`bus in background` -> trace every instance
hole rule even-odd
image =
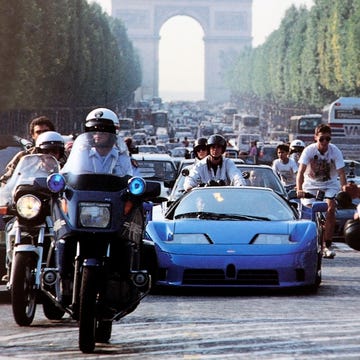
[[[237,113],[237,109],[236,107],[228,106],[223,109],[223,113],[225,122],[227,125],[232,125],[233,121],[233,115]]]
[[[120,123],[120,130],[123,131],[132,133],[135,127],[134,125],[135,123],[133,119],[131,118],[121,118],[119,119]]]
[[[236,144],[238,148],[240,154],[248,153],[250,149],[251,143],[251,142],[256,141],[257,143],[262,141],[262,139],[259,133],[252,133],[254,134],[248,133],[240,133],[238,136]]]
[[[238,133],[246,133],[251,134],[256,133],[260,133],[260,120],[258,116],[246,114],[234,114],[233,117],[233,129],[234,131],[238,131]]]
[[[328,124],[330,126],[332,133],[332,138],[331,142],[337,146],[342,152],[345,159],[353,159],[355,160],[360,159],[360,98],[354,97],[341,97],[323,108],[323,122]]]
[[[159,128],[164,128],[168,129],[169,124],[168,121],[168,115],[167,111],[163,111],[159,110],[151,113],[151,123],[154,127],[155,131]]]
[[[314,131],[317,126],[323,121],[321,114],[307,114],[303,115],[291,116],[289,122],[289,140],[290,142],[297,139],[301,140],[307,145],[314,142]]]

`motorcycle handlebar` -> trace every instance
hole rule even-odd
[[[304,194],[303,198],[307,198],[309,199],[314,198],[318,201],[324,201],[325,193],[324,191],[320,190],[319,189],[316,193],[316,195],[312,194],[308,192],[304,192]]]

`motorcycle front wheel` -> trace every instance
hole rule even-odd
[[[83,269],[80,293],[79,305],[79,348],[84,353],[90,353],[94,351],[96,338],[96,319],[97,315],[96,311],[97,297],[98,272],[96,268],[92,267],[84,267]]]
[[[33,255],[29,253],[23,253],[19,252],[15,256],[14,262],[12,268],[13,276],[12,274],[13,280],[11,288],[11,301],[14,318],[17,324],[21,326],[29,326],[32,322],[34,318],[36,309],[36,294],[37,290],[35,287],[35,281],[36,261]]]

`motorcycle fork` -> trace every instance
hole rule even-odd
[[[22,227],[18,224],[14,224],[16,227],[14,247],[13,256],[13,261],[12,259],[13,265],[16,260],[16,254],[19,252],[23,252],[32,253],[36,255],[37,259],[36,270],[34,276],[34,280],[35,278],[34,284],[37,289],[40,287],[41,273],[43,253],[43,249],[45,230],[45,225],[39,226],[39,230],[36,241],[36,246],[34,243],[34,239],[32,239],[32,244],[23,244],[21,240],[22,238]],[[10,287],[13,283],[13,272],[11,272],[10,281]]]

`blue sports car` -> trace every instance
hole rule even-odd
[[[219,186],[196,188],[181,197],[167,210],[164,219],[147,223],[144,242],[147,254],[149,272],[153,275],[153,284],[160,286],[187,287],[260,287],[266,288],[303,287],[316,291],[321,281],[321,254],[315,221],[299,219],[297,210],[285,198],[268,188]],[[324,211],[323,203],[316,203],[311,212]]]

